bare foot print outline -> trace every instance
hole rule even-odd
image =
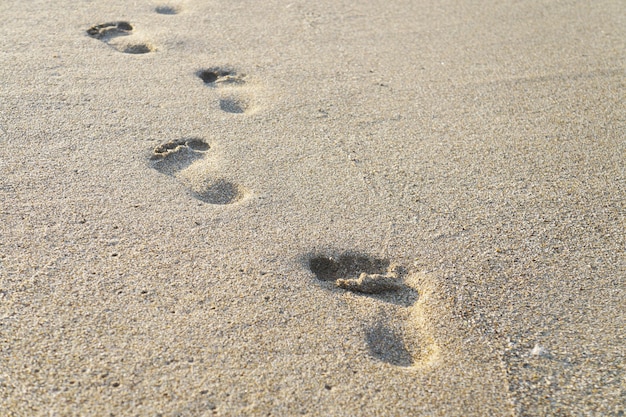
[[[114,21],[92,26],[86,31],[89,36],[93,38],[101,41],[118,51],[129,54],[143,54],[155,51],[156,48],[148,42],[133,39],[127,40],[118,39],[128,37],[133,34],[134,28],[128,21]]]
[[[220,94],[219,105],[221,110],[227,113],[238,114],[248,113],[252,108],[248,99],[242,93],[242,88],[246,83],[246,75],[231,67],[213,67],[199,70],[195,73],[207,87],[220,90]]]
[[[375,359],[394,366],[406,369],[420,367],[432,362],[435,358],[438,349],[430,335],[426,334],[421,323],[423,316],[419,303],[420,298],[411,274],[404,268],[387,260],[356,253],[343,253],[337,256],[319,255],[310,257],[308,261],[309,270],[313,273],[322,287],[334,291],[349,291],[358,296],[375,298],[378,304],[377,318],[372,322],[364,323],[364,341],[371,356]]]
[[[187,188],[191,196],[203,202],[216,205],[223,205],[232,204],[240,201],[248,195],[248,191],[242,186],[220,177],[209,175],[202,171],[201,178],[198,178],[197,171],[191,173],[187,172],[193,164],[204,159],[210,149],[210,145],[202,139],[193,137],[189,138],[178,139],[163,143],[154,149],[150,158],[153,168],[162,173],[176,178]]]

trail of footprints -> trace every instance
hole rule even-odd
[[[196,161],[200,163],[205,157],[211,146],[200,138],[185,138],[172,140],[161,144],[154,149],[151,156],[152,166],[158,171],[176,178],[189,190],[191,196],[203,202],[218,205],[231,204],[242,200],[249,192],[242,186],[216,175],[204,175],[200,181],[192,173],[191,167]],[[244,114],[250,109],[249,103],[234,90],[245,83],[245,75],[239,73],[233,68],[213,67],[199,70],[196,74],[206,86],[223,91],[219,99],[219,106],[222,111],[235,114]],[[92,26],[86,31],[89,36],[105,43],[119,52],[130,54],[143,54],[156,51],[156,47],[135,34],[135,27],[127,21],[112,21]],[[165,5],[160,5],[155,8],[156,13],[168,15],[174,15],[180,13],[180,7]]]
[[[436,357],[437,347],[430,336],[419,323],[424,321],[418,293],[415,288],[418,284],[405,269],[386,260],[357,254],[345,253],[337,256],[315,256],[308,259],[308,267],[324,289],[337,292],[349,292],[358,297],[368,297],[376,303],[376,319],[363,322],[363,337],[369,353],[373,358],[397,367],[408,368],[415,367],[429,363]],[[174,177],[189,190],[191,196],[203,202],[216,205],[232,204],[243,200],[249,193],[247,189],[216,174],[206,174],[202,169],[211,147],[204,139],[194,137],[166,141],[154,148],[150,158],[152,167],[161,173]],[[235,90],[245,83],[245,75],[232,68],[212,67],[197,71],[195,75],[208,87],[220,91],[219,106],[222,111],[234,114],[244,114],[250,110],[250,104]],[[119,52],[130,54],[143,54],[156,51],[156,47],[135,34],[133,25],[125,21],[114,21],[92,26],[87,31],[88,35],[105,43]],[[156,13],[173,16],[181,11],[177,6],[162,5],[155,8]],[[199,163],[203,174],[200,182],[194,169]],[[397,328],[389,323],[406,322],[405,327]]]

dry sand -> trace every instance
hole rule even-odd
[[[626,399],[626,233],[626,7],[624,1],[299,1],[31,1],[3,0],[0,9],[0,416],[236,416],[240,415],[441,416],[624,415]]]

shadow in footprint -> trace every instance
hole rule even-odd
[[[403,278],[405,271],[397,265],[391,265],[388,260],[371,257],[359,254],[343,254],[338,257],[326,256],[317,256],[309,259],[309,268],[322,283],[326,283],[325,287],[335,287],[350,291],[356,294],[363,295],[379,299],[386,302],[404,306],[411,306],[417,301],[418,297],[417,291],[403,283]]]
[[[239,114],[244,114],[247,109],[246,103],[241,100],[233,98],[227,98],[225,99],[220,99],[220,109],[226,112],[230,113]]]
[[[210,183],[204,190],[193,192],[195,198],[207,203],[221,205],[234,203],[241,200],[245,195],[245,190],[240,186],[224,179],[219,179]]]
[[[159,14],[170,15],[174,15],[180,13],[180,9],[179,8],[175,6],[165,5],[160,5],[156,7],[155,8],[155,12]]]
[[[243,81],[244,75],[242,74],[238,74],[235,70],[227,68],[223,68],[213,67],[215,68],[204,69],[197,71],[196,74],[205,84],[215,87],[215,86],[231,84],[244,84],[244,79]]]
[[[132,34],[134,28],[131,24],[125,21],[118,21],[116,22],[109,22],[93,26],[86,31],[90,37],[100,40],[120,52],[131,54],[143,54],[151,52],[155,50],[154,46],[145,42],[118,42],[113,39],[124,36],[128,36]]]
[[[332,257],[320,256],[314,257],[310,259],[309,264],[310,269],[320,281],[336,281],[337,279],[346,278],[354,276],[358,277],[360,273],[381,274],[385,272],[389,266],[389,260],[377,259],[362,255],[345,254],[336,258]]]
[[[147,43],[136,43],[132,44],[126,44],[113,47],[121,52],[129,54],[143,54],[148,53],[154,51],[154,47]]]
[[[414,363],[413,356],[406,347],[401,332],[391,327],[382,320],[365,330],[365,340],[371,355],[375,358],[389,364],[401,367],[411,367]]]

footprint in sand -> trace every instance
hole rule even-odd
[[[194,198],[206,203],[220,205],[231,204],[242,200],[248,193],[245,188],[223,178],[207,175],[202,165],[198,166],[196,162],[204,159],[210,148],[209,144],[200,138],[186,138],[171,141],[161,144],[154,149],[151,157],[152,165],[157,171],[177,178],[189,191]]]
[[[208,87],[219,89],[221,96],[219,101],[220,109],[225,112],[235,114],[242,114],[251,112],[253,109],[249,101],[242,93],[243,87],[246,82],[246,75],[240,73],[233,68],[221,67],[214,67],[206,69],[201,69],[195,73]]]
[[[175,15],[180,13],[181,11],[181,7],[176,5],[162,4],[164,5],[159,5],[155,7],[155,12],[159,14],[170,15]]]
[[[423,317],[419,294],[414,287],[417,283],[415,277],[400,266],[385,260],[358,254],[345,253],[338,256],[317,256],[309,258],[309,268],[320,282],[321,286],[334,291],[349,291],[358,296],[370,297],[375,305],[371,307],[376,309],[377,319],[364,325],[364,341],[372,357],[385,363],[404,368],[419,367],[431,362],[434,358],[437,350],[432,338],[427,333],[422,325]],[[405,323],[404,327],[396,324],[401,322]]]
[[[134,28],[129,22],[123,21],[114,21],[93,26],[86,31],[89,36],[102,41],[116,50],[124,53],[133,54],[143,54],[155,51],[155,47],[148,42],[140,40],[133,36]]]
[[[211,87],[222,87],[226,85],[240,85],[245,83],[245,74],[238,74],[237,71],[231,68],[226,68],[214,67],[212,68],[204,69],[197,71],[196,75],[206,84]]]

